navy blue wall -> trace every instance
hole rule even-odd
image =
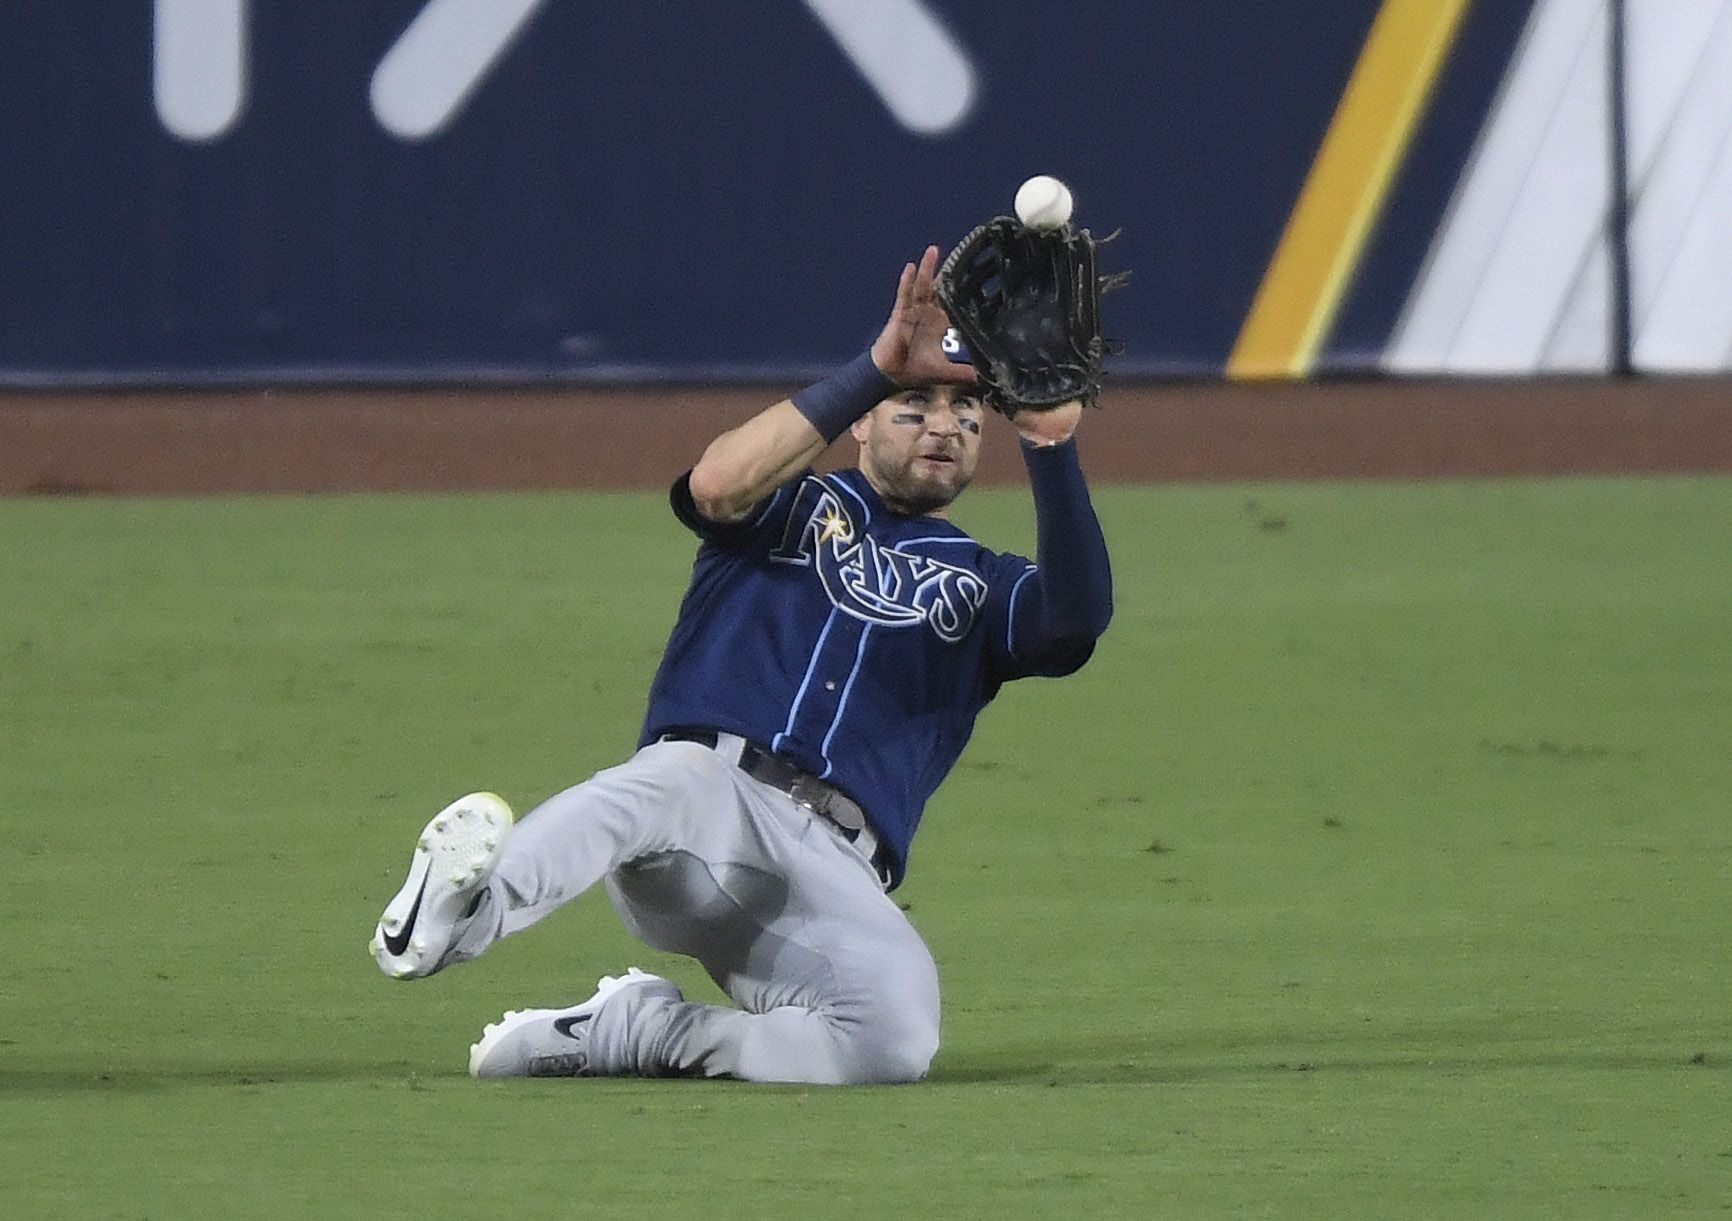
[[[796,377],[857,351],[883,318],[899,264],[930,240],[944,245],[1008,203],[1023,176],[1047,171],[1073,184],[1083,225],[1124,231],[1110,264],[1136,268],[1135,286],[1109,299],[1108,328],[1126,342],[1125,372],[1215,372],[1223,364],[1378,6],[1378,0],[927,0],[979,73],[977,105],[955,129],[929,136],[903,128],[799,1],[549,0],[443,133],[411,142],[386,132],[369,105],[373,70],[422,7],[422,0],[252,0],[250,82],[242,118],[220,139],[192,143],[169,134],[153,106],[151,6],[141,0],[14,0],[0,7],[0,375],[15,382]]]

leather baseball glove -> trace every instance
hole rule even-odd
[[[966,345],[988,401],[1007,416],[1024,409],[1047,410],[1074,399],[1091,405],[1097,400],[1110,344],[1101,335],[1100,300],[1102,293],[1127,281],[1129,272],[1102,277],[1098,269],[1098,246],[1105,240],[1067,224],[1055,228],[1033,229],[1011,216],[999,216],[974,229],[952,250],[940,268],[936,288],[938,297]]]

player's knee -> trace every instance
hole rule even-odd
[[[907,1032],[879,1058],[877,1082],[887,1084],[913,1083],[925,1079],[938,1049],[939,1041],[937,1027],[931,1027]]]
[[[898,1084],[920,1081],[926,1077],[939,1046],[939,1015],[934,1011],[901,1012],[893,1018],[864,1023],[853,1036],[851,1082],[861,1084]]]

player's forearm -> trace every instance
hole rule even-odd
[[[1040,635],[1052,641],[1092,640],[1104,633],[1112,616],[1113,606],[1111,569],[1106,544],[1077,456],[1074,439],[1059,445],[1040,447],[1022,446],[1030,476],[1037,517],[1037,594],[1032,606],[1038,609]]]
[[[759,502],[812,463],[829,444],[789,400],[783,400],[713,440],[690,474],[690,488],[695,506],[710,521],[724,522],[742,519]]]
[[[720,523],[744,518],[755,505],[809,465],[856,420],[896,389],[896,384],[877,367],[869,351],[826,378],[795,393],[712,442],[689,477],[693,501],[706,518]]]

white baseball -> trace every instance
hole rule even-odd
[[[1037,175],[1026,180],[1017,191],[1014,205],[1016,214],[1023,224],[1033,229],[1051,229],[1060,227],[1067,223],[1072,215],[1073,201],[1070,190],[1062,181],[1047,175]]]

